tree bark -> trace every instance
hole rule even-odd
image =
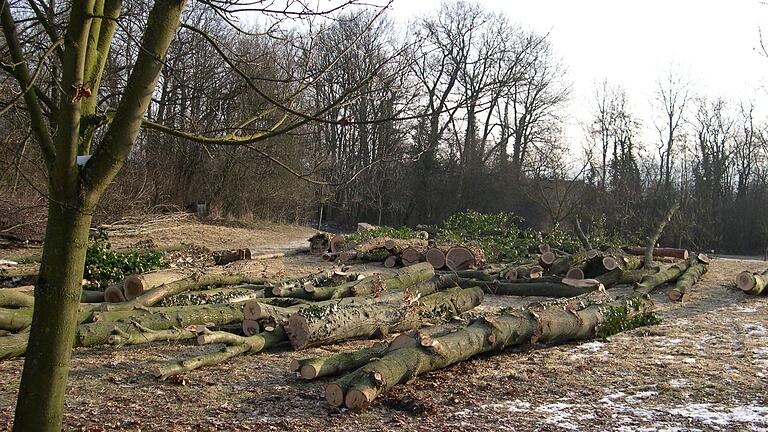
[[[163,380],[171,376],[191,371],[203,366],[217,364],[239,355],[256,353],[268,348],[274,347],[287,341],[285,333],[281,326],[277,326],[273,332],[262,332],[257,335],[245,337],[226,332],[215,332],[205,331],[197,337],[198,344],[224,343],[226,346],[215,352],[183,360],[174,360],[166,363],[152,370],[153,375],[157,378]]]
[[[689,252],[687,249],[669,248],[663,247],[665,248],[653,248],[653,257],[668,258],[673,258],[680,259],[684,260],[689,258]],[[635,246],[629,246],[622,248],[625,252],[631,255],[640,256],[644,256],[645,254],[646,248]]]
[[[356,369],[385,354],[388,350],[387,344],[377,344],[370,348],[347,352],[338,353],[330,356],[309,358],[298,360],[292,360],[290,367],[291,370],[298,373],[302,378],[310,380],[322,377],[334,375],[351,370]]]
[[[0,307],[11,308],[30,308],[34,307],[34,297],[19,291],[7,289],[0,289]]]
[[[666,226],[671,220],[674,214],[680,206],[679,201],[674,201],[664,216],[655,229],[649,236],[646,243],[646,249],[644,255],[644,260],[643,265],[649,267],[652,265],[654,249]],[[686,253],[686,257],[682,259],[687,259],[687,251]]]
[[[160,271],[128,276],[123,282],[123,291],[126,299],[131,300],[149,290],[168,283],[171,283],[189,276],[189,274],[174,270],[160,270]]]
[[[762,293],[768,283],[768,270],[761,273],[756,273],[745,271],[739,274],[736,279],[736,283],[739,288],[745,292],[751,294],[758,295]]]
[[[215,265],[225,265],[230,263],[241,260],[251,260],[251,251],[247,248],[242,249],[223,250],[211,252]]]
[[[428,347],[418,346],[391,351],[379,359],[369,363],[326,387],[326,398],[331,405],[337,406],[344,405],[352,410],[365,408],[382,393],[401,383],[405,383],[424,373],[444,368],[482,353],[499,352],[509,347],[539,342],[552,344],[593,338],[607,317],[623,311],[624,319],[648,312],[652,306],[649,300],[637,299],[633,301],[594,305],[576,311],[557,308],[534,311],[514,311],[479,319],[464,329],[439,337]]]
[[[464,279],[459,279],[459,286],[465,286],[472,285],[481,287],[485,293],[497,295],[522,296],[563,297],[572,297],[594,291],[604,290],[603,285],[599,281],[592,279],[583,279],[579,280],[553,277],[551,280],[512,283],[486,282]]]
[[[689,296],[688,292],[693,285],[708,271],[708,265],[704,263],[698,263],[689,267],[678,279],[675,285],[668,293],[668,297],[673,301],[679,301],[683,302],[687,301]]]
[[[666,269],[653,274],[644,276],[641,281],[635,284],[633,295],[636,296],[648,295],[653,289],[664,284],[665,283],[674,281],[678,279],[691,265],[690,261],[682,261]]]
[[[410,303],[407,298],[398,301],[346,306],[329,305],[318,308],[307,308],[289,317],[286,332],[295,350],[352,339],[384,335],[417,328],[427,321],[446,319],[475,307],[482,301],[483,293],[480,288],[456,289],[433,294],[420,298],[414,297]]]

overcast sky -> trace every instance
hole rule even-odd
[[[572,90],[572,100],[569,112],[572,121],[567,133],[572,145],[583,141],[583,134],[577,124],[587,116],[596,83],[605,80],[625,87],[634,109],[646,126],[645,141],[654,139],[650,114],[650,103],[658,79],[673,69],[691,82],[693,90],[699,95],[720,96],[730,100],[752,100],[768,113],[768,60],[760,54],[760,28],[768,35],[768,6],[757,0],[647,0],[643,1],[607,0],[479,0],[486,9],[503,12],[515,22],[542,33],[549,33],[554,50],[567,68]],[[391,15],[403,24],[413,17],[432,12],[438,8],[441,0],[394,0]]]

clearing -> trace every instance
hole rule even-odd
[[[302,351],[276,351],[237,357],[223,364],[186,373],[186,385],[158,382],[146,372],[159,361],[199,354],[217,347],[174,342],[124,347],[116,350],[108,346],[74,350],[64,418],[65,430],[96,432],[117,430],[134,431],[249,431],[447,430],[456,431],[499,430],[768,430],[768,297],[749,297],[731,285],[735,275],[742,270],[763,270],[766,262],[716,258],[704,278],[692,288],[691,300],[683,304],[670,303],[662,290],[653,296],[664,323],[628,332],[603,340],[477,358],[425,376],[408,385],[399,386],[376,401],[368,411],[356,413],[329,407],[322,394],[326,380],[303,382],[287,369],[291,359],[362,347],[371,342],[355,342]],[[212,225],[188,220],[170,222],[147,231],[111,239],[117,247],[150,238],[159,245],[188,242],[214,249],[248,247],[262,253],[303,245],[313,230],[303,227],[266,224],[262,226]],[[239,272],[254,271],[269,276],[312,272],[333,266],[317,257],[296,256],[287,258],[231,263],[229,269]],[[23,359],[0,361],[0,430],[10,430]],[[483,308],[534,302],[539,299],[488,296]],[[0,258],[19,255],[17,251],[4,251]],[[628,292],[627,288],[614,288],[610,292]]]

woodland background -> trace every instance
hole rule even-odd
[[[556,225],[568,227],[580,216],[586,229],[627,234],[644,233],[677,198],[682,208],[665,232],[664,244],[689,248],[736,252],[762,252],[768,244],[768,169],[765,121],[749,101],[713,99],[699,94],[680,74],[659,72],[653,119],[642,119],[632,112],[624,90],[606,81],[595,88],[591,121],[584,125],[584,139],[575,142],[563,133],[569,94],[568,72],[545,35],[528,31],[522,24],[470,2],[447,2],[437,11],[401,28],[385,15],[368,10],[350,10],[317,26],[286,26],[278,32],[251,23],[250,31],[270,34],[260,38],[237,31],[212,9],[189,4],[183,22],[202,30],[225,50],[228,63],[198,32],[179,32],[168,53],[162,77],[147,115],[149,121],[208,136],[230,131],[259,131],[281,120],[271,100],[287,101],[305,113],[328,106],[324,115],[270,140],[247,146],[207,145],[144,128],[128,162],[100,205],[96,221],[110,221],[129,214],[164,211],[206,201],[213,216],[316,224],[322,207],[323,221],[344,228],[360,221],[394,226],[438,223],[457,211],[511,212],[523,218],[522,225],[548,231]],[[44,229],[46,173],[22,103],[5,110],[18,90],[6,70],[0,70],[0,232],[24,237]],[[126,2],[99,97],[99,112],[106,116],[117,103],[139,48],[134,37],[149,10],[143,2]],[[65,93],[45,76],[56,76],[56,61],[40,63],[39,86],[54,99]],[[25,46],[39,46],[37,59],[47,47],[44,33],[22,30]],[[641,127],[652,127],[658,132],[655,140],[642,139]],[[230,66],[259,84],[260,95]],[[261,117],[243,124],[259,107],[264,109]],[[57,9],[47,11],[56,22]]]

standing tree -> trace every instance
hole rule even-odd
[[[212,37],[196,27],[180,23],[186,0],[156,0],[148,12],[141,10],[145,5],[131,4],[130,25],[123,22],[121,0],[75,0],[58,6],[66,9],[43,11],[36,2],[29,2],[32,11],[11,4],[11,0],[0,0],[0,20],[9,58],[2,62],[3,69],[15,79],[28,113],[32,131],[41,151],[48,174],[48,218],[39,277],[35,290],[35,306],[15,415],[14,431],[57,431],[61,429],[63,405],[74,333],[77,322],[82,277],[91,219],[102,195],[124,164],[142,127],[149,128],[191,141],[214,145],[239,145],[248,146],[295,129],[313,120],[335,121],[323,117],[331,108],[347,99],[364,83],[375,77],[380,68],[376,68],[358,83],[347,88],[331,103],[307,111],[289,105],[296,95],[284,102],[262,92],[256,82],[233,62]],[[156,90],[168,49],[179,27],[195,33],[210,45],[249,87],[272,105],[279,114],[271,125],[260,125],[255,129],[228,127],[224,136],[210,136],[179,130],[144,118]],[[114,108],[99,113],[100,87],[117,27],[125,25],[134,26],[143,17],[139,30],[143,35],[134,55],[127,49],[121,55],[134,60],[127,67],[130,71]],[[308,17],[321,16],[357,2],[344,1],[326,11],[311,10],[300,2],[287,2],[284,8],[271,9],[275,2],[263,1],[204,0],[195,6],[213,9],[220,17],[234,26],[233,18],[238,13],[262,13],[269,16]],[[49,39],[49,47],[38,63],[38,72],[47,55],[54,52],[58,59],[50,70],[50,92],[37,81],[38,73],[29,73],[31,61],[22,41],[35,37],[39,28]],[[262,111],[241,124],[248,125],[263,117]],[[66,29],[63,37],[58,34],[59,26]],[[58,17],[66,17],[65,22],[55,22]],[[299,85],[298,93],[307,88]]]

